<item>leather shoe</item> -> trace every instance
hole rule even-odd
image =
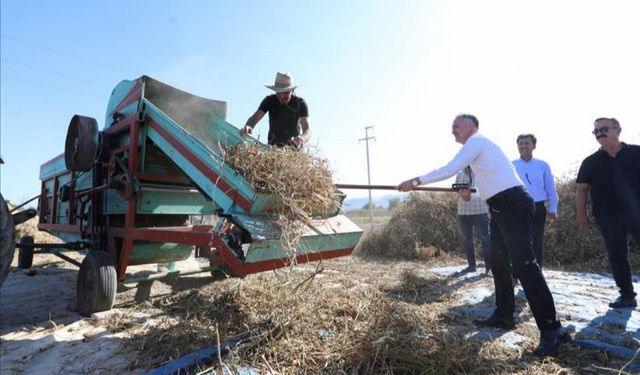
[[[491,327],[500,328],[508,330],[512,330],[515,326],[515,322],[513,318],[509,319],[507,318],[503,318],[493,315],[488,318],[483,320],[477,319],[472,322],[476,325],[483,327]]]
[[[620,295],[614,302],[610,303],[609,302],[609,307],[614,308],[634,308],[637,306],[637,302],[635,298],[635,295],[626,295],[628,296]]]
[[[462,274],[476,272],[476,268],[474,267],[466,267],[466,268],[460,271],[458,271]]]
[[[542,357],[554,354],[558,351],[559,347],[563,344],[572,341],[571,336],[566,332],[561,331],[560,328],[542,332],[541,333],[540,341],[537,348],[532,353],[537,356]]]

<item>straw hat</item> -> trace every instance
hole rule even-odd
[[[275,81],[273,85],[265,84],[266,87],[278,93],[286,92],[294,90],[297,86],[293,84],[293,79],[289,73],[282,73],[278,72],[276,76]]]

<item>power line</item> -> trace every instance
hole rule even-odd
[[[133,73],[124,68],[89,59],[69,53],[65,51],[60,50],[21,39],[5,34],[0,34],[0,37],[18,42],[27,45],[60,54],[65,56],[71,58],[88,63],[102,66],[111,69],[125,72],[129,74]]]
[[[0,61],[25,67],[31,69],[42,71],[48,73],[57,75],[85,82],[104,85],[109,85],[109,83],[91,80],[76,76],[44,68],[29,64],[23,63],[18,62],[3,58],[0,58]]]
[[[0,74],[1,77],[13,79],[17,80],[18,82],[30,84],[40,87],[58,91],[61,91],[90,96],[94,98],[99,98],[104,99],[104,97],[89,93],[81,91],[64,88],[59,87],[46,84],[39,82],[28,80],[13,76],[5,74]]]

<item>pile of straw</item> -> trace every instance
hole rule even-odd
[[[455,194],[412,193],[406,201],[392,213],[390,220],[384,226],[372,228],[359,243],[355,253],[362,255],[406,259],[414,259],[424,257],[424,248],[433,247],[443,252],[464,256],[461,234],[458,227]],[[582,271],[608,273],[610,272],[603,241],[595,225],[588,229],[577,228],[575,201],[576,197],[575,177],[568,177],[556,185],[560,200],[557,219],[554,223],[548,219],[545,228],[544,266],[570,271]],[[629,258],[632,270],[640,270],[640,251],[637,244],[630,241]],[[475,235],[475,247],[478,253],[481,248],[477,235]],[[431,250],[431,254],[439,254]]]
[[[459,309],[451,295],[451,286],[445,281],[417,274],[417,270],[427,265],[401,262],[385,264],[366,262],[345,258],[331,262],[331,268],[306,281],[314,270],[307,266],[286,274],[256,274],[243,280],[231,279],[205,286],[198,290],[184,291],[152,302],[153,306],[161,310],[162,323],[155,325],[137,325],[127,329],[131,334],[127,341],[130,349],[139,352],[140,362],[135,365],[151,369],[166,360],[174,359],[268,322],[260,331],[232,350],[231,354],[212,364],[216,374],[228,369],[232,374],[249,365],[260,373],[302,374],[407,374],[416,373],[439,374],[451,373],[480,374],[558,374],[586,369],[594,364],[618,368],[623,365],[614,359],[598,357],[597,353],[570,347],[565,348],[559,358],[537,359],[519,350],[505,348],[497,342],[476,340],[467,336],[474,328],[469,322],[458,320]],[[515,331],[529,338],[525,345],[527,352],[534,348],[538,340],[535,328],[520,324]]]
[[[322,216],[334,211],[340,204],[332,178],[332,174],[325,160],[317,156],[296,150],[290,147],[281,147],[266,146],[256,143],[241,143],[225,151],[225,161],[245,178],[257,192],[275,195],[281,203],[271,207],[274,213],[288,216],[292,215],[299,218],[308,218],[314,215]]]
[[[394,210],[391,218],[384,226],[371,229],[359,243],[356,249],[356,254],[368,256],[377,256],[406,259],[422,258],[425,254],[439,254],[439,251],[425,251],[433,248],[447,252],[456,252],[461,246],[461,236],[458,228],[456,212],[456,195],[449,193],[412,193],[402,205]]]
[[[341,204],[332,180],[332,174],[325,160],[319,157],[287,147],[280,147],[267,146],[257,143],[241,143],[224,151],[224,155],[226,162],[243,176],[257,192],[274,195],[275,200],[268,211],[277,216],[277,222],[280,229],[280,236],[283,249],[288,253],[291,260],[291,265],[295,265],[295,257],[302,235],[306,229],[305,225],[315,216],[325,217],[336,210]]]

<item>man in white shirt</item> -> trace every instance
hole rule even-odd
[[[517,144],[520,158],[513,161],[516,170],[526,189],[534,200],[535,207],[532,230],[533,246],[534,251],[538,264],[542,269],[543,263],[544,235],[544,229],[547,215],[552,220],[557,219],[557,210],[559,199],[555,186],[554,179],[548,164],[542,160],[533,158],[533,151],[536,147],[537,141],[536,137],[532,134],[522,134],[517,137]],[[548,208],[544,205],[548,202]]]
[[[468,201],[459,196],[457,202],[457,213],[459,226],[463,237],[463,244],[466,254],[468,263],[468,267],[461,271],[463,273],[476,272],[476,262],[473,233],[474,227],[479,235],[481,240],[483,257],[485,262],[485,275],[489,274],[491,261],[491,242],[489,232],[489,225],[488,208],[485,202],[476,191],[470,194]],[[455,183],[467,185],[470,188],[476,188],[475,178],[473,172],[469,166],[457,174]]]
[[[473,321],[479,325],[511,329],[514,325],[515,300],[511,272],[511,264],[513,268],[513,275],[519,279],[523,288],[540,333],[540,342],[533,354],[540,356],[545,356],[555,353],[561,345],[571,339],[567,333],[562,331],[560,322],[556,316],[554,300],[539,266],[536,262],[532,246],[531,228],[533,217],[533,199],[525,190],[511,162],[497,145],[478,133],[479,122],[474,115],[462,114],[455,118],[451,129],[456,141],[464,145],[448,164],[427,174],[404,181],[397,186],[398,191],[408,191],[417,186],[447,179],[469,165],[474,172],[479,192],[482,198],[486,200],[491,212],[490,233],[492,244],[492,268],[496,298],[496,309],[488,319]],[[471,194],[469,189],[462,189],[458,193],[465,198]]]

